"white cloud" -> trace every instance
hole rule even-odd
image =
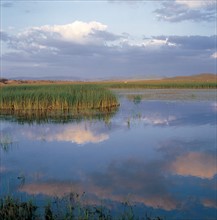
[[[80,43],[88,43],[90,39],[88,37],[89,35],[94,34],[95,31],[105,31],[107,28],[107,26],[99,22],[93,21],[88,23],[80,21],[76,21],[74,22],[69,24],[61,25],[56,25],[50,26],[52,25],[47,25],[39,27],[35,27],[30,30],[42,31],[46,33],[52,34],[56,34],[60,36],[60,38],[64,40],[69,41]]]
[[[200,0],[176,0],[176,3],[187,6],[189,8],[193,9],[198,8],[202,8],[214,5],[217,2],[214,0],[202,0],[204,1]]]
[[[215,11],[216,5],[216,1],[211,0],[205,1],[198,1],[176,0],[174,1],[162,1],[161,6],[161,7],[155,10],[156,15],[159,20],[161,20],[169,22],[180,22],[190,20],[196,22],[214,22],[216,19],[216,9]]]
[[[211,57],[211,58],[216,59],[217,59],[217,52],[216,52],[212,54]]]
[[[157,46],[166,45],[167,40],[163,40],[153,39],[149,41],[145,44],[148,46]]]
[[[168,38],[164,39],[158,39],[153,38],[149,39],[141,40],[127,39],[123,39],[119,42],[115,42],[115,44],[110,44],[113,45],[117,45],[115,46],[123,45],[123,46],[127,45],[131,47],[139,47],[156,48],[154,49],[159,48],[163,46],[176,46],[176,44],[174,43],[169,42],[169,40]]]
[[[47,25],[27,28],[26,30],[22,31],[16,35],[10,35],[3,31],[0,30],[1,40],[7,42],[9,48],[15,50],[22,50],[26,52],[35,53],[42,51],[45,51],[45,53],[50,53],[54,54],[58,51],[57,46],[61,44],[75,45],[86,46],[86,45],[101,46],[107,45],[107,43],[123,38],[123,36],[114,34],[107,31],[107,26],[99,22],[94,21],[88,22],[76,21],[70,24],[58,25]]]
[[[134,75],[141,76],[153,74],[168,76],[184,74],[186,75],[199,72],[214,72],[214,61],[210,55],[215,52],[214,46],[216,36],[152,36],[151,38],[135,37],[128,34],[117,34],[106,31],[107,26],[98,22],[92,22],[86,23],[77,21],[70,24],[49,26],[33,27],[26,30],[18,35],[10,35],[5,32],[0,32],[4,46],[8,48],[3,55],[3,63],[2,72],[6,73],[5,77],[14,77],[22,75],[23,77],[30,76],[35,74],[39,77],[46,73],[46,77],[54,76],[55,77],[61,74],[68,79],[90,79],[92,73],[96,77],[103,78],[118,77],[126,77]],[[184,61],[186,65],[182,65]]]
[[[143,44],[146,46],[157,47],[164,46],[168,45],[166,46],[176,46],[176,44],[174,43],[169,42],[167,37],[164,41],[164,39],[153,39],[149,40]]]

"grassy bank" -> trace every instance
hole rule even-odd
[[[64,81],[42,80],[16,80],[0,79],[0,86],[5,87],[3,86],[18,85],[42,85],[67,84],[80,85],[78,84],[87,85],[99,86],[106,88],[114,88],[139,89],[176,89],[174,88],[181,89],[213,89],[217,88],[217,74],[212,74],[206,73],[204,74],[200,74],[189,76],[180,76],[169,78],[146,80],[141,79],[139,80],[128,79],[120,80],[107,80],[86,82],[72,81]]]
[[[65,84],[57,84],[49,85],[24,85],[4,86],[0,88],[0,110],[3,111],[26,112],[31,111],[31,112],[35,111],[43,113],[47,113],[58,112],[72,113],[85,111],[90,110],[108,110],[119,105],[116,96],[110,91],[98,85],[82,84],[73,84],[69,85]]]
[[[168,78],[159,79],[151,80],[134,80],[116,81],[112,81],[104,82],[104,86],[111,88],[118,88],[137,89],[135,88],[142,89],[213,89],[217,88],[217,76],[214,74],[198,74],[200,75],[187,76]]]
[[[215,82],[145,82],[135,81],[133,82],[113,82],[105,83],[104,86],[109,88],[122,89],[213,89],[217,88],[217,83]]]

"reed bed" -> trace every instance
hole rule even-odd
[[[171,82],[173,81],[165,82],[164,81],[158,82],[152,82],[136,81],[134,82],[108,82],[103,84],[103,86],[108,88],[123,89],[216,89],[217,87],[217,82]]]
[[[135,207],[128,202],[123,202],[121,207],[117,207],[113,206],[114,210],[107,207],[103,205],[84,205],[79,199],[79,194],[72,194],[61,199],[53,199],[53,201],[46,204],[42,207],[37,204],[31,200],[27,201],[22,201],[21,199],[17,199],[10,196],[5,197],[0,199],[0,219],[5,220],[68,220],[141,220],[163,220],[166,218],[160,217],[152,217],[152,215],[145,213],[139,215],[135,213]],[[118,213],[115,209],[119,209]]]
[[[57,84],[59,85],[29,85],[5,86],[0,88],[0,112],[11,111],[22,113],[34,112],[34,111],[38,112],[42,114],[46,113],[61,112],[71,114],[89,110],[95,110],[97,109],[101,111],[110,109],[119,105],[116,96],[110,91],[98,85],[84,84],[78,84],[64,85]]]

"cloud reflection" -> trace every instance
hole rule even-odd
[[[36,195],[43,194],[49,196],[53,196],[62,197],[73,192],[80,193],[80,195],[83,191],[82,192],[82,187],[80,184],[64,182],[59,182],[55,181],[51,182],[40,182],[36,183],[26,184],[19,189],[20,192],[25,192],[32,195]]]
[[[100,132],[97,128],[88,126],[84,123],[79,123],[81,124],[60,125],[59,126],[55,125],[55,127],[51,125],[44,127],[36,127],[32,130],[23,130],[23,134],[29,138],[35,140],[53,141],[57,141],[70,142],[78,144],[94,143],[98,143],[106,140],[109,138],[108,134]]]
[[[213,104],[211,105],[214,112],[217,112],[217,102],[213,102],[215,103],[211,103]]]
[[[175,116],[170,116],[170,115],[167,117],[162,117],[164,116],[160,117],[160,116],[157,117],[153,115],[153,116],[144,117],[143,120],[146,123],[144,124],[159,125],[169,125],[170,123],[171,122],[177,119],[176,118]]]
[[[110,137],[106,134],[94,134],[92,131],[83,129],[84,128],[77,128],[73,126],[67,128],[61,132],[56,134],[51,134],[46,137],[46,140],[49,141],[66,141],[73,142],[78,144],[93,143],[98,143],[106,140]]]
[[[182,153],[178,150],[176,156],[173,151],[171,156],[167,152],[162,159],[154,160],[147,162],[133,158],[122,161],[112,161],[105,170],[89,173],[84,173],[81,179],[66,181],[55,181],[35,182],[25,185],[18,190],[33,195],[43,194],[49,196],[55,196],[62,197],[72,192],[75,192],[81,194],[85,191],[87,195],[90,195],[90,203],[107,200],[120,203],[126,201],[126,199],[132,203],[139,203],[147,207],[150,207],[167,211],[189,209],[182,206],[189,203],[188,198],[181,196],[184,184],[188,183],[188,181],[193,182],[196,191],[193,191],[190,195],[200,200],[200,204],[209,208],[216,208],[215,201],[209,197],[203,197],[201,193],[198,196],[198,190],[202,190],[214,182],[214,177],[217,172],[216,167],[215,156],[209,152],[195,152],[187,150],[187,152]],[[194,177],[200,177],[200,180],[190,179]],[[212,191],[216,189],[209,187],[208,189]],[[178,194],[173,193],[178,189]],[[178,178],[174,173],[180,175]],[[180,177],[182,181],[180,186]]]
[[[134,159],[130,159],[121,163],[117,162],[112,162],[105,173],[96,173],[92,175],[92,185],[97,186],[95,189],[96,192],[106,190],[108,196],[112,195],[116,195],[115,198],[123,201],[123,198],[128,194],[133,202],[140,202],[147,206],[150,206],[156,208],[161,208],[166,210],[170,210],[175,209],[178,203],[171,193],[169,191],[169,180],[164,176],[163,171],[165,169],[163,163],[160,161],[154,161],[150,163],[146,163]]]
[[[182,190],[186,190],[185,185],[191,183],[197,191],[187,192],[192,196],[200,200],[200,205],[211,208],[216,206],[211,197],[205,197],[208,195],[201,193],[198,194],[198,189],[200,192],[205,189],[211,192],[215,190],[214,185],[214,179],[217,172],[215,155],[212,150],[213,142],[204,140],[198,141],[185,141],[173,140],[163,143],[159,151],[163,157],[146,161],[135,159],[137,158],[129,158],[122,161],[114,161],[110,162],[105,170],[83,173],[82,178],[76,180],[66,181],[57,181],[34,182],[23,186],[19,191],[34,195],[42,194],[50,196],[55,196],[62,197],[72,192],[81,194],[85,191],[87,195],[91,195],[90,200],[91,204],[98,201],[107,200],[120,203],[126,200],[126,196],[130,202],[143,204],[144,206],[159,209],[159,208],[167,211],[187,209],[189,203],[188,198],[182,195]],[[206,144],[206,151],[203,151]],[[173,193],[178,190],[178,194]],[[200,179],[193,178],[198,176]],[[187,204],[186,208],[183,204]]]
[[[217,166],[215,147],[215,139],[208,139],[204,138],[199,140],[191,140],[187,141],[181,140],[169,140],[164,142],[160,144],[158,151],[162,153],[166,159],[167,157],[167,162],[169,169],[173,173],[183,176],[192,176],[202,178],[212,179],[217,173]],[[205,150],[204,148],[205,145]]]
[[[217,174],[216,159],[216,155],[206,153],[198,152],[189,152],[189,153],[179,156],[176,159],[172,164],[172,168],[177,174],[185,176],[191,175],[189,176],[194,176],[202,178],[212,178]]]
[[[205,207],[216,208],[217,210],[217,200],[215,199],[204,199],[203,198],[202,203]]]
[[[106,199],[112,200],[114,202],[122,202],[126,200],[126,195],[129,195],[129,199],[131,202],[142,203],[143,205],[166,210],[171,210],[176,209],[178,202],[169,191],[169,180],[162,174],[162,163],[156,162],[148,164],[132,159],[121,162],[112,162],[104,172],[94,172],[85,176],[82,180],[69,182],[58,182],[58,181],[39,183],[33,183],[25,185],[20,189],[21,192],[25,192],[33,195],[42,194],[50,196],[57,196],[61,197],[72,192],[81,193],[85,191],[88,194],[92,194],[97,200]]]
[[[7,168],[3,166],[0,166],[0,173],[3,173],[7,171]]]

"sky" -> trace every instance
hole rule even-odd
[[[1,0],[0,4],[1,10],[1,24],[0,28],[1,46],[1,78],[38,79],[60,79],[83,80],[118,79],[144,79],[191,75],[203,73],[217,73],[217,32],[216,28],[217,12],[217,0],[163,0],[159,1],[153,0],[146,1],[132,0],[107,0],[53,1]]]

